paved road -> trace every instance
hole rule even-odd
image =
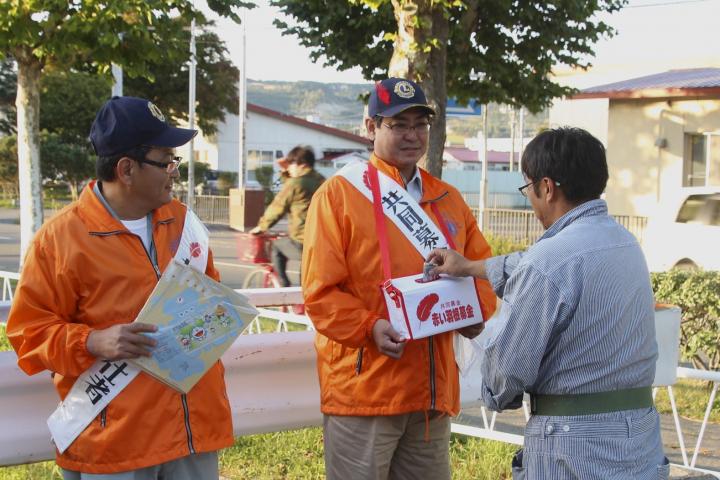
[[[237,254],[237,232],[229,227],[222,225],[208,225],[211,235],[211,248],[213,252],[215,264],[220,272],[223,283],[233,288],[242,288],[244,279],[248,273],[258,266],[239,262]],[[19,253],[20,249],[19,240],[20,235],[19,220],[19,211],[15,209],[0,209],[0,270],[17,272],[19,267]],[[299,284],[299,262],[290,262],[288,270],[291,281],[295,284]],[[277,229],[282,230],[284,225],[279,224]],[[47,211],[46,218],[50,216],[53,212]]]

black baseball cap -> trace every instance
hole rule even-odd
[[[89,137],[97,156],[111,156],[126,152],[131,149],[142,145],[173,148],[183,145],[192,139],[198,132],[197,130],[174,127],[167,123],[163,114],[158,107],[148,100],[136,97],[122,96],[114,96],[104,104],[98,112],[92,125]]]
[[[368,107],[368,115],[372,118],[376,116],[387,117],[392,117],[410,108],[417,107],[421,107],[434,116],[435,111],[429,106],[425,95],[422,89],[414,82],[410,80],[399,78],[389,78],[384,80],[377,82],[374,89],[370,95]]]

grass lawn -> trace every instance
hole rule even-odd
[[[690,379],[679,379],[677,383],[673,386],[673,393],[678,411],[680,416],[686,418],[701,421],[704,417],[712,386],[702,381]],[[659,413],[664,414],[672,414],[672,411],[667,388],[663,387],[658,390],[655,401],[656,407]],[[720,394],[716,394],[715,401],[709,419],[710,422],[720,423]]]
[[[221,452],[220,463],[221,475],[226,478],[235,480],[254,479],[287,479],[306,480],[324,478],[324,469],[322,447],[322,434],[319,428],[307,429],[250,436],[238,438],[234,446]],[[495,480],[511,478],[509,465],[516,446],[502,443],[453,435],[451,442],[451,460],[454,480]],[[59,471],[52,461],[14,467],[0,468],[0,480],[29,480],[62,479]]]

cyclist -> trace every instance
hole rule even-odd
[[[288,237],[279,238],[273,242],[271,252],[272,262],[283,287],[289,287],[291,283],[286,273],[287,260],[300,260],[302,255],[305,221],[312,196],[325,179],[322,175],[314,169],[315,156],[311,146],[296,146],[283,158],[278,160],[281,171],[282,188],[268,207],[259,221],[258,225],[249,232],[256,235],[264,233],[279,221],[284,215],[289,213]]]

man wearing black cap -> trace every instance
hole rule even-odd
[[[464,255],[477,259],[490,257],[490,249],[459,191],[416,166],[427,150],[429,126],[434,113],[420,87],[410,80],[391,78],[377,83],[370,96],[366,126],[374,150],[369,165],[350,165],[325,182],[314,195],[306,222],[302,280],[306,309],[317,331],[316,344],[324,426],[325,463],[328,480],[406,478],[449,479],[450,417],[459,413],[459,380],[453,345],[453,331],[415,340],[405,339],[391,326],[381,287],[385,280],[423,273],[423,259],[415,242],[431,245],[442,235]],[[388,208],[377,215],[368,193],[374,172],[390,181],[391,192],[376,199]],[[483,315],[487,319],[495,310],[495,296],[487,281],[476,281]],[[419,223],[421,210],[443,233],[436,235]],[[458,330],[468,338],[480,334],[481,323]],[[413,227],[410,237],[387,215],[391,208],[397,221]]]
[[[188,142],[198,131],[169,126],[159,108],[145,99],[115,96],[100,109],[91,128],[90,139],[97,154],[97,180],[90,183],[78,199],[43,225],[29,250],[8,320],[7,333],[18,356],[18,366],[30,375],[49,369],[63,404],[71,404],[77,391],[91,399],[93,405],[107,403],[97,415],[91,414],[77,436],[67,447],[58,447],[57,461],[66,479],[145,479],[168,478],[179,479],[218,478],[217,450],[233,444],[231,416],[220,362],[215,363],[188,395],[181,394],[141,372],[110,401],[105,396],[131,368],[124,359],[150,355],[155,342],[142,333],[156,330],[152,325],[133,323],[163,271],[179,249],[187,208],[172,197],[172,185],[178,177],[176,148]],[[101,370],[78,389],[75,383],[83,373],[100,364]],[[216,279],[220,278],[209,253],[205,273]],[[70,426],[82,419],[68,418]]]

